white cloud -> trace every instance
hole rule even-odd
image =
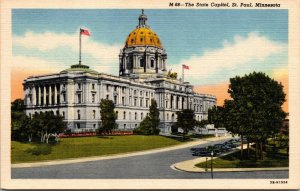
[[[60,67],[59,68],[59,63],[46,61],[42,59],[33,57],[23,56],[13,56],[12,61],[12,69],[15,70],[21,71],[24,70],[28,71],[45,72],[58,72],[66,68]]]
[[[43,33],[27,32],[22,36],[14,36],[13,41],[14,45],[17,45],[29,49],[38,50],[44,52],[57,49],[63,47],[67,49],[65,50],[70,50],[77,53],[79,48],[79,37],[77,32],[71,34],[47,32]],[[84,62],[88,64],[94,65],[99,69],[103,69],[107,72],[115,68],[114,65],[118,66],[118,56],[119,52],[122,47],[122,45],[117,44],[113,45],[109,45],[102,43],[97,42],[92,40],[92,36],[88,37],[83,35],[82,38],[82,53],[84,57],[88,60],[88,56],[89,57],[96,59],[96,63],[90,63]]]
[[[187,59],[182,61],[180,64],[173,67],[173,70],[181,74],[181,64],[189,65],[190,69],[185,71],[185,76],[192,80],[197,79],[202,76],[212,75],[222,71],[226,72],[238,68],[245,68],[246,71],[251,67],[251,63],[259,62],[263,62],[264,60],[272,55],[283,53],[287,50],[287,45],[285,44],[273,41],[264,36],[262,36],[257,33],[249,33],[247,37],[236,36],[234,39],[234,42],[224,41],[223,47],[219,49],[206,51],[201,55],[194,55]]]

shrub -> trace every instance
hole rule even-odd
[[[31,149],[27,149],[26,152],[28,152],[32,154],[33,155],[38,155],[36,156],[43,154],[41,155],[46,155],[51,153],[52,149],[50,145],[46,144],[40,144],[35,147]]]

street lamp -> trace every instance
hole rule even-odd
[[[207,153],[208,147],[206,147],[206,156],[205,154],[206,158],[206,166],[205,170],[207,173],[207,163],[208,157]]]
[[[213,180],[213,151],[211,151],[211,177]]]

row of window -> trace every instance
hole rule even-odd
[[[63,119],[65,119],[65,113],[63,110],[62,113]],[[59,111],[57,110],[55,113],[56,115],[60,115]],[[28,114],[30,118],[32,118],[32,114],[30,113]],[[35,112],[36,115],[38,112]],[[42,113],[42,111],[39,112]],[[53,112],[53,111],[52,110],[52,112]]]

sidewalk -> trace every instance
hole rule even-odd
[[[201,157],[191,160],[189,160],[177,163],[172,165],[171,168],[174,169],[187,172],[201,173],[202,172],[210,172],[210,168],[207,169],[207,171],[203,168],[196,167],[195,165],[199,163],[204,162],[206,161],[206,157]],[[280,170],[287,170],[290,168],[286,167],[271,167],[269,168],[213,168],[213,171],[216,172],[230,172],[249,171],[261,171]],[[238,148],[227,153],[222,154],[221,156],[223,156],[236,152],[240,150],[240,147],[238,147]],[[208,162],[210,159],[211,161],[211,157],[207,157]],[[213,159],[219,158],[217,157],[213,157]]]
[[[11,167],[14,168],[36,167],[42,166],[53,165],[68,164],[86,162],[102,160],[106,160],[120,158],[150,154],[175,150],[190,147],[196,146],[202,144],[210,143],[216,141],[227,140],[233,138],[230,136],[224,136],[222,137],[216,137],[197,140],[186,143],[181,144],[169,147],[155,149],[143,151],[139,151],[135,152],[118,154],[103,156],[86,157],[82,158],[77,158],[67,159],[57,160],[38,162],[28,163],[24,163],[12,164]]]

